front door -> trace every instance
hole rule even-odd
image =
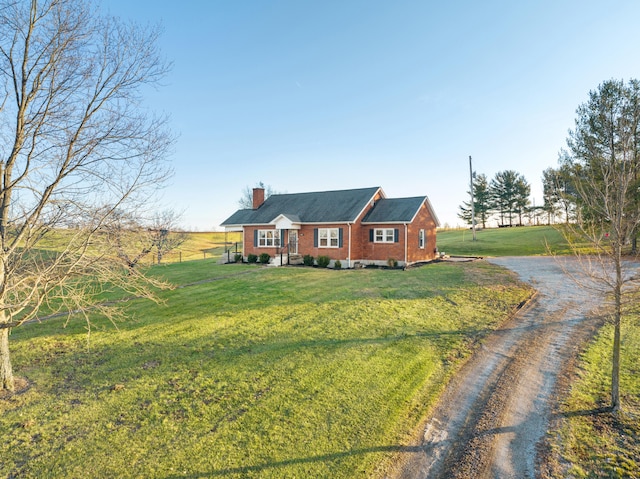
[[[297,230],[289,230],[289,250],[290,254],[297,254],[298,252],[298,235]]]

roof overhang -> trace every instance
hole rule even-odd
[[[364,222],[364,221],[360,224],[365,225],[396,225],[411,224],[412,220],[410,221],[384,221],[370,222],[372,221]]]
[[[242,232],[243,230],[243,225],[225,225],[223,229],[227,232]]]
[[[269,223],[275,225],[276,229],[283,230],[289,230],[296,229],[296,230],[301,228],[301,223],[299,217],[296,215],[280,214],[274,219]]]
[[[428,197],[425,197],[425,203],[431,215],[434,220],[436,227],[440,227],[440,222]]]

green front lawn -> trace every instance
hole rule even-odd
[[[401,451],[445,383],[479,338],[506,318],[514,307],[530,295],[530,289],[516,282],[512,275],[488,264],[435,264],[407,271],[374,269],[337,271],[308,268],[268,268],[244,265],[217,266],[211,260],[156,267],[152,271],[179,284],[213,280],[160,293],[163,304],[134,300],[127,307],[130,319],[115,329],[98,318],[89,338],[79,317],[62,330],[63,318],[15,329],[11,338],[15,371],[32,382],[28,391],[0,401],[0,429],[6,432],[0,447],[0,476],[28,478],[51,477],[81,478],[88,477],[222,477],[235,478],[304,477],[365,478],[382,475],[381,468]]]

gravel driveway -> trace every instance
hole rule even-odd
[[[574,258],[528,257],[507,257],[488,260],[493,263],[511,269],[537,289],[537,296],[512,319],[490,335],[448,387],[425,427],[424,437],[418,451],[410,454],[392,477],[403,478],[534,478],[536,474],[536,449],[548,428],[554,386],[564,363],[576,354],[578,345],[591,335],[599,321],[588,314],[600,305],[602,298],[596,293],[579,288],[565,271],[580,271]]]

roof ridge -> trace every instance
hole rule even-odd
[[[372,187],[353,188],[347,189],[330,190],[318,191],[305,192],[293,193],[278,193],[270,195],[269,197],[277,196],[296,195],[302,195],[323,194],[345,192],[349,192],[371,190],[376,191],[382,187],[378,186],[374,186]]]

